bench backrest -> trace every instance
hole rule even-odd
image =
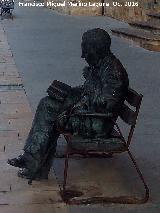
[[[138,94],[135,90],[129,88],[126,97],[125,101],[126,99],[127,104],[124,103],[121,110],[119,115],[122,120],[126,123],[131,126],[128,136],[127,144],[129,145],[133,134],[137,119],[141,104],[141,103],[143,96],[142,94]],[[134,110],[132,109],[130,108],[134,108]],[[128,106],[130,105],[131,107]]]

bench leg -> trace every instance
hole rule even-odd
[[[67,143],[67,147],[65,161],[64,174],[63,188],[63,192],[64,191],[66,190],[66,186],[68,173],[68,168],[69,154],[68,145]]]
[[[142,198],[133,196],[129,196],[109,197],[91,197],[87,198],[77,199],[74,198],[74,192],[75,194],[74,190],[72,195],[72,191],[68,190],[66,190],[66,184],[68,168],[68,164],[69,156],[70,155],[66,154],[70,152],[66,152],[65,167],[64,174],[64,178],[63,191],[61,191],[61,194],[64,201],[68,204],[74,204],[78,205],[83,204],[89,204],[106,203],[110,203],[129,204],[142,204],[147,202],[149,198],[149,191],[148,187],[140,170],[134,158],[129,149],[127,151],[130,158],[141,180],[143,184],[145,190],[145,194]]]
[[[144,203],[148,201],[149,197],[149,189],[147,185],[141,172],[132,154],[128,148],[128,154],[137,172],[143,184],[145,190],[145,194],[144,199],[143,197],[140,201],[139,199],[140,203]]]

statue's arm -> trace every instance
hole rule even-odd
[[[128,76],[126,75],[123,76],[120,71],[118,74],[118,70],[113,70],[113,72],[109,72],[111,73],[105,75],[102,80],[102,84],[103,84],[101,92],[100,90],[98,95],[98,92],[97,95],[94,100],[94,104],[98,107],[102,107],[102,109],[105,109],[105,112],[113,112],[117,109],[116,108],[118,109],[120,104],[124,101],[126,92],[127,92],[128,86]]]
[[[81,95],[83,91],[83,85],[79,85],[79,86],[72,87],[72,93],[76,95],[77,93],[77,95]]]
[[[81,95],[82,94],[84,90],[84,86],[82,85],[78,85],[80,86],[72,87],[72,90],[73,94]],[[90,70],[90,67],[89,66],[85,66],[83,69],[83,76],[85,79],[88,78]]]

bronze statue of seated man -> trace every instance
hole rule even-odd
[[[129,82],[127,73],[120,61],[113,55],[110,49],[111,39],[109,35],[105,30],[98,28],[89,30],[83,34],[81,46],[82,50],[82,58],[84,58],[89,65],[83,69],[83,74],[85,81],[83,85],[78,87],[70,87],[64,84],[68,89],[62,91],[62,98],[59,92],[59,97],[54,97],[54,88],[52,92],[53,96],[49,93],[49,95],[41,99],[39,104],[27,139],[24,148],[24,153],[17,158],[9,159],[8,164],[21,168],[18,173],[18,176],[28,178],[28,179],[33,178],[34,173],[34,179],[47,179],[52,163],[56,149],[57,144],[57,140],[60,134],[57,125],[64,130],[68,130],[75,134],[81,134],[85,137],[109,137],[114,125],[109,119],[93,118],[74,116],[75,113],[83,113],[87,112],[96,113],[111,113],[115,118],[118,114],[124,101],[127,90],[128,90]],[[73,116],[68,119],[65,115],[68,113],[73,114]],[[45,153],[49,153],[47,157]],[[59,83],[57,80],[55,83]]]

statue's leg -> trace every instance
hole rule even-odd
[[[35,116],[32,125],[32,127],[29,134],[24,147],[24,152],[25,166],[28,170],[30,174],[32,177],[37,170],[37,176],[47,178],[50,169],[51,163],[51,158],[53,158],[56,148],[57,142],[59,135],[58,131],[54,128],[54,122],[61,111],[62,105],[62,103],[47,96],[41,100],[37,108]],[[42,166],[43,163],[46,166]]]
[[[70,94],[72,95],[68,95],[68,96],[65,100],[63,104],[56,101],[54,101],[54,103],[55,107],[53,111],[57,113],[54,115],[52,115],[52,120],[54,116],[53,126],[52,131],[51,129],[49,139],[48,141],[49,153],[48,152],[44,163],[41,169],[41,174],[43,175],[47,173],[48,174],[53,162],[54,155],[56,150],[57,140],[59,136],[59,132],[56,130],[58,121],[57,116],[57,115],[59,116],[63,115],[60,113],[64,113],[64,111],[68,110],[78,101],[79,97],[77,94]],[[62,130],[66,124],[66,122],[63,122],[61,128],[62,126]],[[56,126],[54,129],[54,122],[56,119]],[[56,106],[55,104],[59,104],[57,105]]]
[[[14,159],[9,159],[8,162],[10,165],[22,168],[25,168],[23,174],[23,170],[18,174],[21,176],[30,177],[34,177],[47,178],[53,159],[57,144],[57,140],[59,136],[58,130],[54,127],[55,121],[60,114],[64,111],[69,109],[73,104],[77,102],[79,96],[75,95],[67,96],[67,98],[64,104],[54,99],[52,99],[48,96],[42,99],[41,100],[37,108],[35,116],[33,121],[31,130],[30,131],[24,147],[24,154]],[[24,172],[27,169],[28,174]]]

